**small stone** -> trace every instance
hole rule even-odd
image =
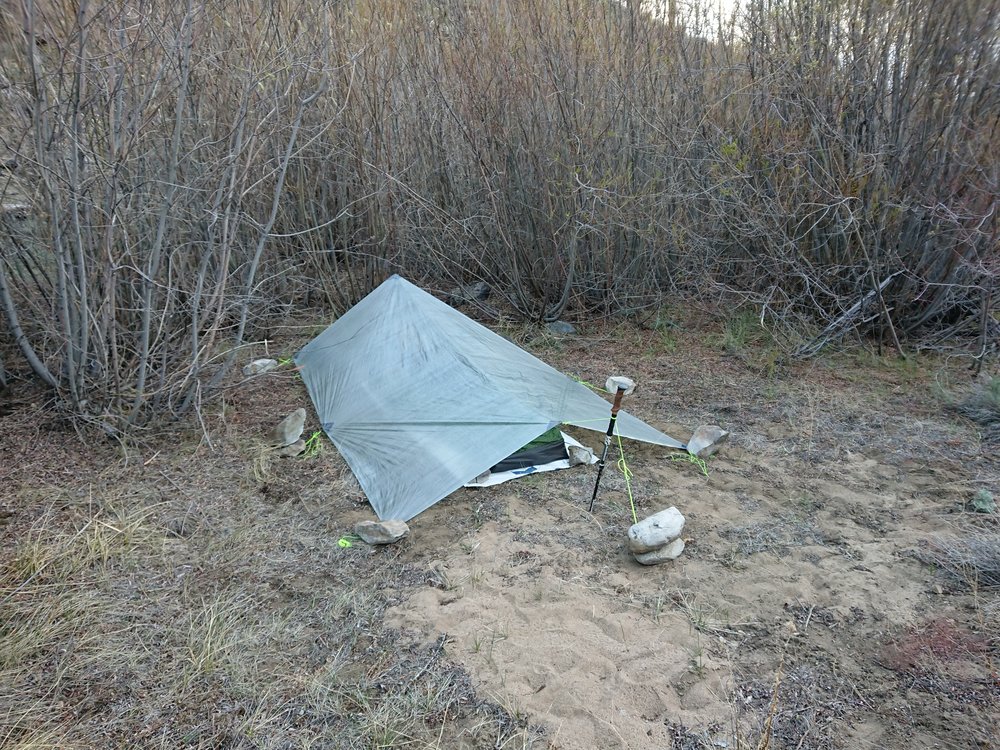
[[[266,373],[278,367],[278,362],[273,359],[257,359],[244,366],[242,371],[245,376],[249,377]]]
[[[472,302],[479,302],[484,301],[490,297],[492,291],[489,285],[485,282],[480,282],[470,285],[462,285],[455,287],[445,295],[445,301],[452,306],[460,306]]]
[[[485,282],[479,282],[467,288],[469,296],[476,301],[484,301],[490,297],[492,291],[489,285]]]
[[[723,444],[728,440],[730,433],[715,425],[701,425],[695,431],[687,445],[688,452],[696,457],[706,458],[714,455]]]
[[[642,565],[654,565],[674,560],[682,553],[685,547],[685,543],[683,539],[677,538],[670,543],[658,549],[646,553],[634,555],[635,560]]]
[[[301,454],[305,449],[306,445],[305,440],[300,438],[293,443],[285,446],[281,448],[277,451],[277,455],[284,458],[295,457]]]
[[[620,390],[624,391],[624,396],[632,395],[636,386],[635,382],[629,378],[622,376],[611,376],[606,380],[605,389],[608,393],[615,394]]]
[[[559,335],[573,335],[577,333],[576,328],[570,323],[563,321],[554,321],[546,324],[546,329],[551,333]]]
[[[650,516],[634,525],[628,530],[628,541],[629,549],[635,554],[642,554],[659,549],[681,535],[685,522],[685,518],[674,506]]]
[[[287,416],[277,425],[273,429],[271,433],[271,439],[273,443],[282,446],[288,446],[298,441],[303,433],[306,413],[304,408],[299,408]]]
[[[387,521],[362,521],[355,525],[355,532],[362,540],[371,545],[382,545],[395,543],[406,536],[410,530],[404,521],[394,520]]]

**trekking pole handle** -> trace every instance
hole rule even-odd
[[[622,401],[626,391],[625,387],[619,387],[616,393],[611,412],[612,418],[609,424],[607,436],[613,436],[617,415],[621,408]]]

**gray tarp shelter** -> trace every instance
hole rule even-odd
[[[567,424],[604,433],[609,422],[610,404],[599,395],[395,274],[343,315],[299,352],[296,360],[323,428],[353,471],[380,519],[411,519],[554,426]],[[684,445],[623,411],[617,419],[617,433],[624,437],[676,449]]]

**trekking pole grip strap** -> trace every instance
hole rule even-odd
[[[626,391],[626,388],[619,388],[616,393],[611,412],[612,412],[612,415],[617,415],[621,407],[621,404]]]
[[[626,389],[622,388],[617,391],[611,411],[611,418],[608,426],[606,443],[606,446],[609,438],[614,434],[618,413],[620,410],[623,397]]]

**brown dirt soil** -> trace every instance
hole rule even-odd
[[[667,348],[656,332],[606,327],[570,339],[533,338],[528,348],[558,368],[592,383],[622,372],[641,384],[625,408],[683,440],[701,422],[732,430],[731,442],[708,462],[708,474],[658,448],[625,444],[638,517],[675,505],[686,516],[685,551],[674,563],[644,569],[628,556],[623,541],[632,517],[622,475],[607,470],[595,514],[585,512],[594,473],[582,468],[527,478],[494,488],[461,490],[411,521],[411,536],[393,548],[340,547],[336,540],[372,513],[344,463],[331,447],[309,460],[278,460],[261,448],[269,425],[308,400],[300,381],[285,373],[233,384],[222,402],[205,408],[199,424],[180,426],[139,446],[84,445],[25,398],[2,418],[0,536],[6,569],[13,569],[40,528],[79,529],[96,504],[142,510],[142,529],[157,545],[141,570],[113,555],[94,576],[96,597],[131,604],[92,624],[126,652],[138,640],[157,644],[126,664],[65,666],[54,655],[31,662],[31,674],[0,675],[0,693],[47,710],[45,721],[23,708],[19,726],[58,727],[65,746],[126,746],[131,741],[201,747],[546,747],[564,750],[600,748],[1000,748],[999,595],[927,563],[926,550],[946,548],[972,528],[997,536],[997,523],[965,511],[966,500],[980,487],[1000,496],[1000,462],[969,424],[947,411],[932,386],[944,367],[843,355],[762,374],[751,356],[730,356],[713,342],[678,333]],[[191,603],[220,595],[231,612],[254,612],[240,632],[255,644],[249,661],[231,648],[180,688],[162,676],[167,665],[191,662],[190,636],[171,631],[171,621],[187,623],[185,634],[205,624]],[[439,702],[394,740],[370,731],[389,698],[410,696],[420,685]],[[261,716],[253,745],[230,710],[250,693]],[[317,684],[338,694],[336,705],[317,698]],[[579,430],[574,436],[597,448],[601,436]],[[269,690],[255,689],[254,673],[269,674]],[[58,690],[36,687],[59,673]]]

